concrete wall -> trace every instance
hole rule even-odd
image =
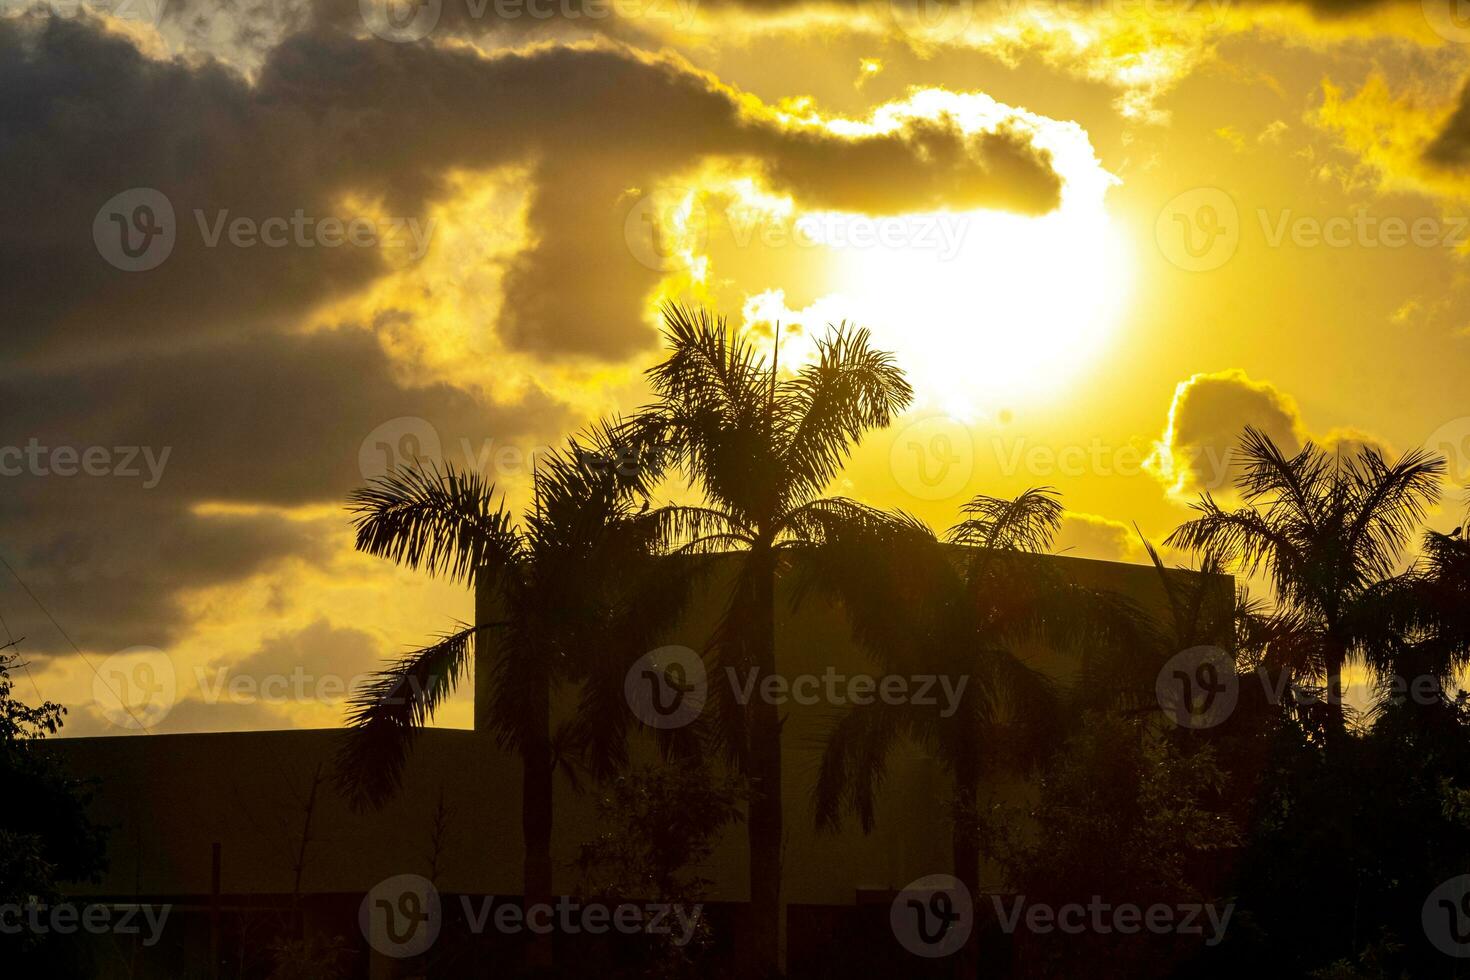
[[[78,887],[78,893],[115,896],[204,895],[210,892],[211,844],[222,844],[222,891],[227,894],[290,894],[293,889],[312,783],[329,774],[341,731],[314,730],[64,739],[51,743],[79,775],[97,777],[96,814],[113,827],[109,869],[102,882]],[[299,885],[304,893],[361,892],[395,873],[429,874],[433,815],[441,794],[449,811],[447,843],[440,856],[439,888],[450,892],[519,894],[521,860],[519,763],[483,733],[435,728],[422,733],[407,769],[404,792],[381,811],[355,814],[327,781],[320,783]],[[785,895],[789,903],[847,904],[862,890],[898,889],[919,876],[949,869],[949,835],[942,804],[948,790],[942,770],[909,748],[893,758],[874,833],[866,837],[850,826],[837,836],[815,833],[810,799],[823,736],[838,709],[789,705],[784,736],[787,849]],[[783,615],[778,628],[778,661],[786,674],[821,673],[830,665],[851,674],[873,670],[851,641],[840,610],[810,602],[796,615]],[[573,891],[578,883],[569,865],[580,843],[597,833],[590,800],[559,778],[556,789],[555,850],[558,892]],[[1079,582],[1127,594],[1146,607],[1160,608],[1163,595],[1152,567],[1051,557]],[[729,829],[702,875],[713,880],[715,900],[744,901],[747,890],[744,827]],[[667,641],[701,650],[725,597],[717,575],[707,582],[701,599]],[[1042,649],[1030,653],[1054,672],[1066,674],[1067,663]],[[1220,602],[1229,602],[1232,581],[1220,576],[1212,585]],[[635,754],[654,758],[647,741]]]

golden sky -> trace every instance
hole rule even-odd
[[[0,177],[16,198],[0,228],[0,305],[11,312],[0,552],[55,618],[54,626],[9,573],[0,573],[0,615],[23,642],[36,690],[73,707],[69,734],[124,733],[131,723],[99,677],[174,689],[159,731],[337,723],[343,683],[470,615],[464,592],[353,554],[342,499],[395,452],[416,451],[484,470],[521,502],[534,453],[586,422],[642,403],[641,371],[659,357],[655,306],[667,298],[711,304],[769,344],[780,323],[783,363],[794,363],[827,322],[859,322],[899,358],[918,391],[914,411],[863,446],[831,491],[915,512],[942,528],[970,495],[1057,486],[1070,510],[1058,547],[1080,556],[1140,560],[1137,532],[1162,540],[1202,488],[1229,495],[1229,445],[1248,422],[1283,440],[1447,451],[1455,479],[1436,525],[1456,522],[1470,477],[1470,321],[1465,258],[1470,246],[1470,25],[1453,1],[1284,3],[1171,0],[429,0],[416,6],[335,0],[224,5],[194,0],[101,0],[93,5],[0,3]],[[440,720],[467,723],[464,699]]]

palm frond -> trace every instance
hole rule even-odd
[[[870,833],[875,826],[877,799],[887,775],[887,758],[902,731],[902,709],[875,702],[867,705],[854,705],[841,716],[826,736],[813,794],[816,824],[819,831],[834,832],[840,831],[844,815],[850,811],[856,815],[864,833]]]
[[[703,309],[693,309],[674,303],[666,303],[662,308],[665,341],[670,353],[668,358],[647,372],[651,387],[661,400],[695,408],[706,407],[722,412],[759,411],[758,406],[749,405],[751,393],[766,390],[770,383],[767,363],[751,344],[730,327],[726,320]]]
[[[1176,576],[1170,574],[1156,548],[1144,536],[1135,523],[1135,531],[1138,535],[1155,570],[1170,611],[1171,626],[1174,633],[1173,643],[1180,649],[1186,648],[1181,644],[1182,638],[1179,634],[1178,625],[1188,620],[1188,598],[1181,594],[1181,588]]]
[[[415,461],[353,492],[349,497],[356,534],[356,548],[366,553],[387,558],[405,566],[470,584],[483,566],[497,568],[512,564],[521,557],[521,544],[503,498],[496,499],[495,486],[476,472],[462,472],[448,464],[441,470],[437,463]]]
[[[348,728],[336,759],[336,777],[346,796],[356,806],[379,806],[398,788],[406,759],[416,733],[431,720],[436,709],[457,686],[470,667],[475,638],[481,627],[465,626],[454,632],[444,634],[436,643],[408,655],[373,676],[372,680],[349,698]]]
[[[1350,522],[1346,536],[1346,548],[1364,577],[1370,580],[1389,576],[1404,547],[1422,524],[1429,509],[1438,501],[1447,460],[1422,449],[1409,452],[1392,464],[1387,463],[1378,451],[1370,447],[1363,450],[1350,462]]]
[[[1165,540],[1165,544],[1183,550],[1207,554],[1228,567],[1233,567],[1249,577],[1265,568],[1283,593],[1298,589],[1302,582],[1301,573],[1309,567],[1307,555],[1286,529],[1272,522],[1266,514],[1249,507],[1228,511],[1219,507],[1210,494],[1206,493],[1191,507],[1201,515],[1180,525]]]
[[[869,331],[840,324],[817,342],[818,361],[802,367],[795,377],[780,384],[777,394],[782,432],[779,439],[780,467],[788,486],[787,500],[795,502],[819,493],[836,474],[868,429],[883,428],[912,401],[913,391],[890,353],[871,348]]]
[[[1223,560],[1215,553],[1206,548],[1198,568],[1167,569],[1155,546],[1134,526],[1155,570],[1167,604],[1169,644],[1176,652],[1198,645],[1226,643],[1233,638],[1236,611],[1233,603],[1217,602],[1212,609],[1211,598],[1219,596],[1217,583],[1223,570]]]
[[[886,512],[846,497],[825,497],[811,500],[789,511],[781,517],[776,531],[778,541],[801,547],[820,546],[865,534],[902,533],[905,529],[933,537],[927,526],[910,515],[900,512]]]
[[[990,551],[1015,551],[1038,553],[1047,550],[1061,525],[1064,511],[1058,491],[1050,487],[1029,488],[1013,499],[978,495],[961,507],[964,519],[949,530],[947,540],[954,544]]]
[[[1240,446],[1246,464],[1235,482],[1248,503],[1264,502],[1269,507],[1283,510],[1295,521],[1310,529],[1319,521],[1324,488],[1330,479],[1333,466],[1331,460],[1310,441],[1306,442],[1296,456],[1288,458],[1268,435],[1254,426],[1246,426],[1243,433]]]
[[[843,610],[858,645],[876,662],[896,672],[933,668],[934,650],[957,650],[952,636],[944,635],[953,619],[964,609],[965,598],[954,559],[923,522],[907,514],[882,512],[851,501],[824,498],[794,512],[788,519],[789,532],[806,546],[794,548],[792,605],[799,608],[814,591],[832,599]]]
[[[683,505],[668,505],[652,511],[640,518],[649,524],[651,543],[658,552],[668,554],[702,554],[718,548],[737,549],[749,547],[753,542],[755,532],[726,512],[715,508]]]

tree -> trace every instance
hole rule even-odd
[[[499,621],[466,624],[388,667],[351,699],[350,733],[338,761],[348,795],[363,805],[379,804],[397,789],[411,741],[468,671],[476,643],[493,643],[496,649],[488,717],[500,748],[520,754],[523,771],[524,892],[527,903],[550,899],[552,886],[553,771],[576,760],[601,777],[625,765],[630,716],[621,694],[624,672],[680,612],[684,591],[672,572],[652,561],[657,525],[646,511],[646,475],[640,465],[614,450],[610,429],[602,427],[540,459],[533,481],[533,507],[518,526],[493,486],[477,474],[414,463],[352,494],[358,549],[470,585],[480,583],[494,590],[504,615]],[[553,734],[551,704],[555,686],[581,682],[572,719]]]
[[[1349,454],[1329,454],[1308,441],[1296,456],[1287,457],[1268,435],[1247,426],[1240,445],[1245,465],[1236,482],[1244,506],[1224,510],[1207,491],[1193,507],[1200,515],[1177,528],[1165,542],[1211,556],[1249,576],[1263,570],[1270,576],[1279,605],[1298,616],[1302,629],[1319,651],[1326,682],[1329,741],[1343,729],[1342,670],[1349,658],[1364,654],[1386,625],[1375,610],[1374,586],[1395,574],[1402,550],[1437,499],[1445,459],[1417,449],[1389,463],[1378,450],[1367,446]]]
[[[1048,549],[1061,520],[1062,507],[1054,490],[1040,487],[1008,500],[979,495],[963,507],[964,519],[949,530],[943,543],[927,525],[906,515],[874,515],[866,522],[849,521],[828,531],[828,545],[807,562],[801,576],[802,592],[814,588],[836,599],[846,613],[858,643],[886,674],[938,674],[947,690],[960,692],[954,703],[888,705],[879,701],[849,708],[828,735],[815,791],[818,828],[837,831],[846,812],[855,813],[865,833],[874,827],[876,798],[885,777],[887,756],[902,737],[911,740],[940,763],[951,779],[953,874],[975,894],[979,892],[979,791],[984,781],[1040,763],[1054,738],[1057,700],[1052,683],[1016,652],[1023,643],[1040,638],[1063,650],[1107,632],[1119,609],[1107,598],[1075,585],[1037,556]]]
[[[1191,748],[1174,742],[1161,718],[1089,713],[1044,771],[1027,821],[1010,812],[995,821],[991,845],[1017,896],[1011,901],[1057,908],[1073,903],[1085,905],[1097,897],[1110,904],[1155,905],[1214,901],[1218,894],[1207,870],[1214,860],[1240,846],[1239,828],[1219,807],[1228,781],[1210,744]],[[1013,937],[1013,975],[1019,977],[1071,977],[1126,978],[1200,975],[1189,960],[1201,952],[1202,940],[1180,934],[1171,938],[1141,930],[1130,935],[1084,928],[1079,934],[1030,932],[1022,916]]]
[[[1153,543],[1139,537],[1155,570],[1162,602],[1151,612],[1119,597],[1105,617],[1105,625],[1081,648],[1082,668],[1068,705],[1074,711],[1114,711],[1132,715],[1154,715],[1160,708],[1158,686],[1161,671],[1174,656],[1197,647],[1215,647],[1231,659],[1238,676],[1261,672],[1280,679],[1280,690],[1293,693],[1282,706],[1271,703],[1276,691],[1261,684],[1241,684],[1231,727],[1257,731],[1272,727],[1282,708],[1300,707],[1297,694],[1301,677],[1320,676],[1320,665],[1311,659],[1316,649],[1305,639],[1298,618],[1288,611],[1270,609],[1243,585],[1232,589],[1217,556],[1206,554],[1196,567],[1167,568]]]
[[[1380,690],[1380,704],[1401,701],[1408,692],[1399,688],[1410,686],[1418,679],[1433,678],[1441,701],[1466,666],[1470,666],[1470,591],[1470,543],[1461,527],[1447,534],[1431,531],[1425,533],[1419,558],[1404,574],[1380,584],[1369,598],[1376,600],[1378,616],[1388,625],[1369,649],[1370,660],[1380,677],[1392,679]]]
[[[654,900],[666,906],[701,910],[692,936],[672,933],[645,936],[642,962],[628,976],[686,977],[702,975],[697,959],[709,944],[710,930],[702,906],[709,882],[692,871],[710,857],[723,826],[740,818],[744,789],[733,777],[715,779],[700,759],[686,758],[666,765],[636,767],[611,780],[596,803],[597,825],[602,829],[594,839],[582,842],[576,862],[587,895],[610,902],[630,897]],[[603,976],[621,975],[605,962],[600,971]]]
[[[629,422],[628,433],[664,466],[681,471],[704,492],[705,506],[663,508],[660,512],[666,545],[688,552],[739,551],[738,563],[724,613],[707,647],[716,667],[754,673],[756,685],[776,673],[775,587],[793,552],[820,545],[825,528],[848,517],[863,519],[863,509],[819,496],[868,430],[884,427],[911,401],[912,391],[889,354],[872,349],[866,330],[835,326],[817,344],[817,360],[783,376],[778,369],[778,354],[768,360],[720,318],[669,304],[663,309],[670,356],[647,373],[656,399]],[[718,736],[728,757],[751,780],[748,820],[752,929],[743,950],[751,957],[751,974],[775,972],[780,931],[782,819],[780,717],[776,706],[758,698],[739,705],[725,685],[714,685],[712,700],[718,713]]]
[[[74,777],[45,749],[44,740],[62,730],[66,708],[47,700],[34,707],[15,697],[10,671],[19,665],[15,641],[0,646],[0,780],[7,802],[0,820],[0,904],[23,906],[33,901],[48,905],[60,900],[63,883],[96,880],[106,866],[106,830],[93,823],[88,814],[92,794],[87,783]],[[19,972],[66,969],[80,971],[85,968],[71,961],[79,950],[49,942],[49,938],[23,933],[17,937],[5,936],[1,947]]]

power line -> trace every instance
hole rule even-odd
[[[118,695],[119,702],[130,717],[146,735],[151,733],[146,725],[134,712],[121,693],[113,690],[106,680],[50,612],[1,553],[0,562],[15,580],[98,679],[113,693]]]
[[[19,657],[19,641],[15,638],[2,614],[0,614],[0,628],[4,629],[6,636],[6,648],[14,648]],[[43,704],[47,700],[41,691],[27,662],[22,658],[19,663],[21,667],[32,684],[37,696]]]

